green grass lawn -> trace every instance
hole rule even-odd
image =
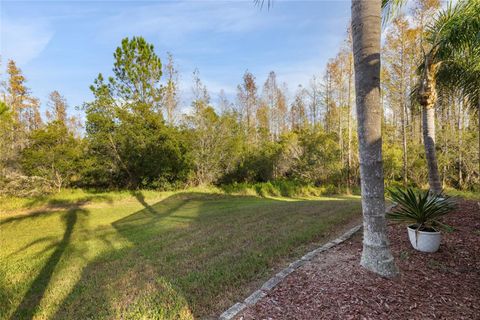
[[[238,196],[207,192],[158,193],[154,192],[80,194],[45,199],[36,202],[32,200],[9,204],[19,213],[5,213],[8,205],[2,204],[4,212],[0,217],[0,319],[119,319],[177,319],[215,316],[232,303],[248,294],[253,287],[291,260],[305,252],[311,244],[326,241],[333,231],[360,215],[359,197],[314,198],[306,200],[286,198],[263,198],[252,196]]]

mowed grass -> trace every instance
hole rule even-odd
[[[105,198],[88,203],[72,199],[58,207],[45,207],[29,213],[9,213],[0,215],[0,319],[184,319],[213,317],[234,302],[245,296],[261,281],[265,280],[290,260],[304,253],[312,243],[321,243],[347,223],[360,217],[360,202],[358,197],[317,198],[306,200],[286,198],[264,198],[252,196],[237,196],[208,192],[183,192],[179,193],[136,192],[121,196],[103,194]]]

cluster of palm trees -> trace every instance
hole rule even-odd
[[[399,8],[405,4],[407,0],[352,0],[351,13],[351,20],[355,74],[356,104],[357,112],[362,202],[364,234],[361,265],[370,270],[384,277],[392,277],[399,273],[389,248],[386,230],[384,192],[384,181],[382,163],[382,144],[381,133],[382,111],[380,101],[380,82],[382,13],[384,22],[389,20]],[[437,96],[437,87],[441,86],[456,87],[472,105],[480,110],[480,0],[459,0],[455,5],[451,4],[439,13],[428,27],[424,47],[423,61],[419,67],[420,80],[416,89],[412,94],[417,98],[422,108],[424,142],[428,168],[430,190],[438,195],[442,192],[435,151],[435,107]],[[271,6],[273,0],[253,0],[257,4]],[[479,151],[480,149],[480,115],[479,117]],[[479,171],[480,169],[480,150],[479,152]]]
[[[363,247],[361,265],[374,272],[386,277],[394,277],[398,272],[389,248],[386,233],[383,174],[382,169],[381,114],[380,97],[380,53],[382,10],[387,18],[405,2],[401,0],[352,0],[352,32],[355,73],[360,165],[364,232]],[[437,86],[454,86],[473,104],[480,109],[480,0],[461,0],[454,5],[451,4],[436,17],[428,28],[427,33],[423,61],[419,69],[421,73],[419,84],[414,93],[422,108],[424,142],[428,168],[430,190],[438,195],[442,192],[435,151],[435,107],[437,95]]]

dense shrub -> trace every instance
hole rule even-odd
[[[23,171],[26,175],[43,179],[58,190],[65,186],[69,186],[80,178],[78,176],[80,170],[83,153],[82,143],[74,137],[73,133],[69,131],[65,124],[57,121],[54,121],[39,129],[32,131],[29,138],[31,142],[26,148],[22,150],[20,163]]]
[[[32,197],[44,195],[52,192],[56,190],[54,184],[50,181],[42,177],[36,176],[27,176],[16,173],[13,172],[1,177],[0,178],[0,196],[25,197]]]
[[[244,195],[251,195],[263,197],[276,197],[280,196],[285,197],[306,197],[328,195],[343,193],[347,190],[343,188],[339,188],[333,185],[315,186],[310,184],[306,184],[289,180],[280,180],[274,181],[252,183],[234,183],[219,186],[223,191],[229,194]]]

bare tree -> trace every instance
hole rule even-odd
[[[167,123],[173,124],[175,120],[175,115],[178,108],[179,102],[179,87],[178,83],[179,79],[178,70],[176,69],[172,54],[167,52],[167,63],[164,67],[164,73],[166,76],[166,83],[164,88],[163,101],[165,111]]]

